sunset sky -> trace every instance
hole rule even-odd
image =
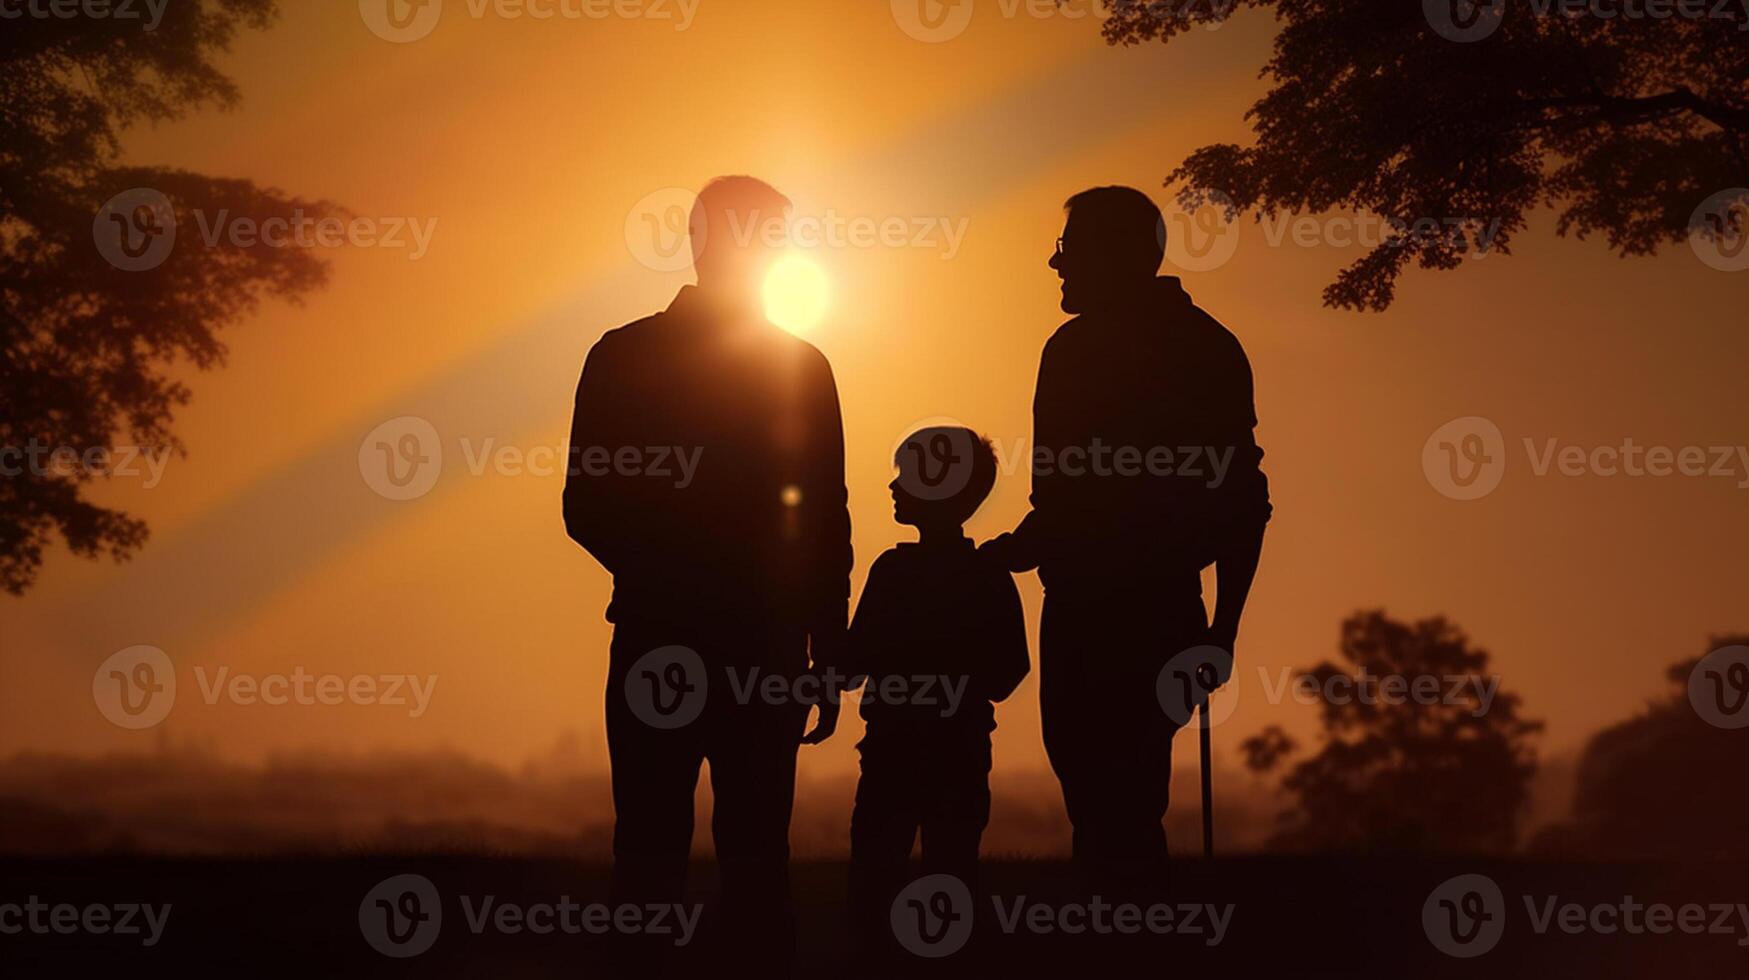
[[[843,403],[859,589],[871,559],[907,533],[892,523],[887,487],[893,444],[922,421],[953,417],[993,437],[1007,464],[992,499],[968,529],[980,540],[1011,527],[1025,511],[1031,392],[1042,343],[1063,320],[1048,259],[1067,195],[1094,184],[1130,183],[1172,204],[1161,178],[1198,145],[1250,141],[1245,120],[1276,25],[1256,11],[1161,47],[1107,48],[1086,0],[1043,18],[1023,3],[977,0],[962,34],[931,43],[878,0],[667,0],[624,7],[670,17],[519,18],[452,0],[429,37],[395,44],[372,33],[356,2],[286,3],[274,29],[244,36],[222,63],[240,85],[242,105],[128,136],[129,160],[244,178],[363,217],[428,227],[429,246],[325,248],[331,281],[300,306],[270,304],[227,333],[228,365],[190,378],[195,398],[176,420],[189,456],[170,461],[158,486],[123,477],[96,492],[152,525],[148,547],[124,566],[53,554],[35,590],[5,603],[0,750],[149,750],[160,737],[209,741],[239,760],[290,750],[453,749],[506,764],[543,752],[569,730],[600,752],[609,577],[563,533],[559,477],[470,467],[481,451],[563,446],[582,355],[603,331],[665,307],[688,274],[652,269],[643,215],[721,173],[754,173],[788,193],[800,218],[908,228],[906,245],[838,243],[811,250],[831,289],[826,317],[805,335],[831,359]],[[1668,665],[1706,652],[1709,635],[1749,631],[1745,457],[1725,477],[1538,476],[1526,446],[1737,447],[1749,441],[1747,272],[1720,272],[1680,245],[1653,259],[1618,259],[1601,242],[1559,239],[1545,210],[1512,248],[1447,273],[1408,271],[1388,314],[1325,310],[1320,289],[1363,250],[1329,243],[1345,225],[1322,215],[1307,245],[1244,220],[1222,265],[1182,272],[1194,299],[1238,334],[1250,354],[1276,512],[1240,644],[1235,715],[1216,732],[1216,753],[1232,761],[1241,738],[1271,723],[1310,736],[1316,710],[1266,696],[1281,672],[1333,656],[1341,618],[1377,606],[1402,619],[1445,613],[1492,654],[1503,685],[1549,725],[1543,748],[1563,753],[1663,690]],[[194,677],[204,672],[435,675],[430,708],[206,705]],[[162,648],[178,666],[178,704],[160,730],[124,731],[92,704],[92,674],[111,653],[140,644]],[[360,472],[359,445],[381,424],[406,415],[429,420],[442,441],[443,474],[432,492],[409,502],[381,497]],[[1423,445],[1448,421],[1477,415],[1499,426],[1509,463],[1498,490],[1474,502],[1444,496],[1423,471]],[[998,713],[997,772],[1041,770],[1036,675]],[[803,775],[849,771],[860,725],[851,714],[834,742],[803,753]],[[1035,638],[1040,588],[1029,574],[1020,583]]]

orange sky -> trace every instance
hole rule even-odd
[[[925,44],[898,28],[888,4],[703,0],[684,32],[672,20],[472,17],[454,0],[429,38],[393,45],[367,31],[354,3],[288,4],[276,29],[245,38],[225,61],[244,93],[240,109],[132,134],[131,158],[253,180],[371,217],[437,222],[427,255],[380,247],[332,250],[332,283],[300,307],[271,305],[229,333],[230,365],[191,382],[197,396],[177,422],[190,451],[149,491],[128,480],[100,492],[152,523],[148,550],[124,567],[54,557],[31,595],[7,602],[0,750],[147,747],[157,735],[116,729],[91,704],[91,674],[110,653],[140,643],[166,650],[184,685],[165,731],[247,758],[288,748],[450,747],[508,763],[541,751],[569,728],[599,743],[608,579],[562,532],[558,478],[469,473],[465,447],[561,445],[581,356],[603,330],[661,308],[685,278],[644,268],[626,239],[627,216],[650,194],[732,171],[762,175],[791,195],[802,215],[949,222],[966,233],[951,259],[941,247],[819,249],[834,304],[811,338],[834,363],[844,405],[859,587],[870,559],[899,538],[886,493],[890,447],[920,419],[955,416],[1009,446],[1026,437],[1038,350],[1061,319],[1047,257],[1069,192],[1112,181],[1150,189],[1196,145],[1249,138],[1241,114],[1258,93],[1273,22],[1255,14],[1164,48],[1106,49],[1091,18],[1034,17],[1000,0],[980,0],[963,35]],[[1653,260],[1617,260],[1599,243],[1558,240],[1545,213],[1514,249],[1446,274],[1409,272],[1385,316],[1322,310],[1319,291],[1359,249],[1295,244],[1245,225],[1229,262],[1185,277],[1196,300],[1230,326],[1250,350],[1277,513],[1241,643],[1237,711],[1216,740],[1221,755],[1266,723],[1310,732],[1312,708],[1268,702],[1260,676],[1331,656],[1341,616],[1379,605],[1402,617],[1447,613],[1493,653],[1504,684],[1550,725],[1546,745],[1564,750],[1660,691],[1666,665],[1704,652],[1707,635],[1746,628],[1742,479],[1535,476],[1522,444],[1736,446],[1749,440],[1741,378],[1749,353],[1741,312],[1749,276],[1712,270],[1684,246]],[[243,673],[408,673],[438,677],[430,708],[205,705],[189,670]],[[377,424],[407,414],[431,420],[447,457],[437,489],[410,503],[378,497],[358,473],[357,446]],[[1445,421],[1486,416],[1502,429],[1511,461],[1499,490],[1477,502],[1447,500],[1422,475],[1422,445]],[[998,769],[1040,768],[1035,678],[999,714]],[[1024,510],[1027,479],[1014,469],[969,529],[981,539],[1010,526]],[[853,765],[854,717],[829,747],[804,753],[804,774]],[[1021,583],[1035,634],[1039,589],[1030,574]]]

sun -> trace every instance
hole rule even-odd
[[[766,316],[773,323],[792,333],[800,335],[810,332],[823,320],[829,304],[829,283],[825,272],[813,261],[799,254],[791,253],[779,258],[768,272],[763,287],[763,296]]]

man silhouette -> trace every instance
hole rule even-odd
[[[1204,643],[1232,651],[1271,509],[1256,442],[1251,370],[1243,348],[1230,332],[1192,303],[1177,277],[1156,277],[1163,258],[1164,222],[1147,195],[1127,187],[1100,187],[1068,199],[1066,228],[1049,263],[1062,279],[1062,310],[1074,316],[1048,340],[1042,356],[1034,407],[1033,508],[1017,529],[986,544],[982,550],[1015,572],[1038,568],[1046,591],[1040,634],[1041,717],[1047,754],[1063,789],[1077,863],[1094,882],[1138,883],[1153,880],[1167,856],[1162,821],[1167,807],[1174,722],[1156,696],[1158,676],[1173,656]],[[1210,562],[1216,566],[1218,595],[1212,626],[1201,595],[1201,572]]]
[[[577,392],[563,505],[567,531],[614,576],[607,618],[614,626],[605,709],[615,811],[613,883],[616,903],[679,902],[692,838],[694,792],[701,764],[708,758],[714,799],[712,830],[724,888],[719,934],[724,943],[760,959],[784,965],[793,943],[787,865],[797,749],[809,709],[795,682],[840,654],[846,630],[851,550],[840,411],[832,370],[819,350],[766,322],[760,297],[764,274],[782,241],[789,201],[767,184],[749,177],[725,177],[702,189],[688,228],[698,284],[683,288],[666,311],[606,333],[589,352]]]

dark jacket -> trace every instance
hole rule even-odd
[[[995,728],[992,703],[1006,699],[1030,671],[1030,659],[1021,601],[1011,574],[978,556],[970,539],[944,544],[903,543],[882,554],[872,565],[850,632],[848,673],[869,677],[859,705],[871,743],[886,737],[923,737],[950,730],[983,736]],[[944,686],[951,683],[959,693],[959,702],[949,705]]]
[[[1200,591],[1200,573],[1233,538],[1261,530],[1272,512],[1254,429],[1257,424],[1249,360],[1235,336],[1193,303],[1176,277],[1162,277],[1137,305],[1121,312],[1079,316],[1060,326],[1043,351],[1034,407],[1033,508],[1016,535],[1037,561],[1045,587],[1072,590]]]
[[[690,621],[781,627],[845,624],[852,557],[844,471],[843,431],[835,383],[828,361],[814,346],[764,322],[720,322],[688,285],[666,311],[605,333],[588,354],[576,395],[563,508],[568,533],[614,576],[614,591],[607,618],[616,623],[657,621],[669,626]],[[651,462],[666,451],[665,473],[652,472]],[[688,457],[697,464],[689,480],[682,470]]]

